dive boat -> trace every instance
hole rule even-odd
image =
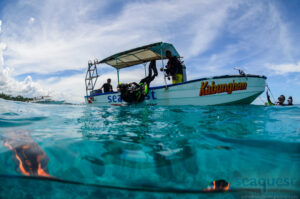
[[[52,100],[50,96],[42,96],[38,97],[33,98],[33,100],[29,102],[35,103],[46,104],[62,104],[66,102],[64,101],[58,101]]]
[[[265,76],[245,74],[241,70],[239,75],[230,75],[218,76],[196,79],[187,81],[186,74],[186,68],[183,63],[183,82],[175,84],[167,84],[166,82],[167,74],[164,74],[165,85],[150,87],[149,93],[143,102],[139,103],[142,105],[160,105],[164,106],[185,105],[226,105],[249,104],[253,102],[258,96],[264,92],[267,78]],[[125,68],[140,64],[145,64],[152,60],[160,60],[162,61],[166,59],[166,51],[171,51],[172,55],[177,57],[180,61],[181,57],[172,44],[161,42],[159,42],[115,54],[100,61],[96,60],[93,62],[89,61],[85,79],[86,91],[85,101],[87,104],[91,104],[99,106],[125,106],[128,104],[122,100],[119,92],[102,93],[95,89],[95,85],[99,76],[97,69],[97,65],[102,64],[106,64],[115,68],[117,72],[118,83],[120,82],[119,77],[119,70]]]

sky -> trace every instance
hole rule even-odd
[[[237,67],[243,69],[247,73],[267,76],[267,82],[275,98],[281,94],[287,96],[293,96],[295,103],[300,103],[300,28],[299,24],[300,12],[300,1],[296,0],[240,0],[188,0],[134,0],[130,1],[114,0],[42,0],[0,0],[0,91],[9,94],[30,97],[45,95],[50,95],[54,98],[79,103],[84,101],[85,90],[84,79],[89,60],[102,59],[117,52],[160,41],[172,43],[184,59],[187,70],[187,76],[188,80],[219,75],[238,74],[233,68]],[[144,75],[144,67],[140,65],[129,69],[120,70],[120,80],[124,82],[139,81]],[[112,87],[116,90],[117,80],[116,70],[106,65],[100,65],[97,70],[101,75],[98,81],[97,87],[101,86],[108,77],[112,79]],[[158,85],[163,84],[163,76],[161,73],[152,85]],[[267,100],[264,94],[254,102],[260,104]]]

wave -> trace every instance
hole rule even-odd
[[[11,119],[0,118],[0,127],[16,127],[20,126],[29,125],[35,122],[37,122],[45,119],[48,117],[31,117],[27,118],[9,118]],[[9,115],[13,115],[15,114],[11,114]],[[15,115],[17,115],[16,113]]]

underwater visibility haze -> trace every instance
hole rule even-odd
[[[170,197],[191,198],[211,197],[216,198],[239,198],[255,196],[259,198],[272,196],[298,198],[300,187],[300,106],[282,107],[267,107],[255,105],[237,106],[181,106],[165,107],[161,106],[141,107],[132,106],[126,107],[99,107],[83,105],[48,105],[0,100],[0,198],[30,198],[34,197],[55,198],[69,197],[78,198],[165,198]],[[213,193],[204,192],[216,180],[224,180],[230,184],[229,191]]]

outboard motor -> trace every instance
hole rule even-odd
[[[242,76],[246,76],[246,73],[242,70],[238,68],[234,67],[236,68],[233,69],[238,70],[239,74]]]

